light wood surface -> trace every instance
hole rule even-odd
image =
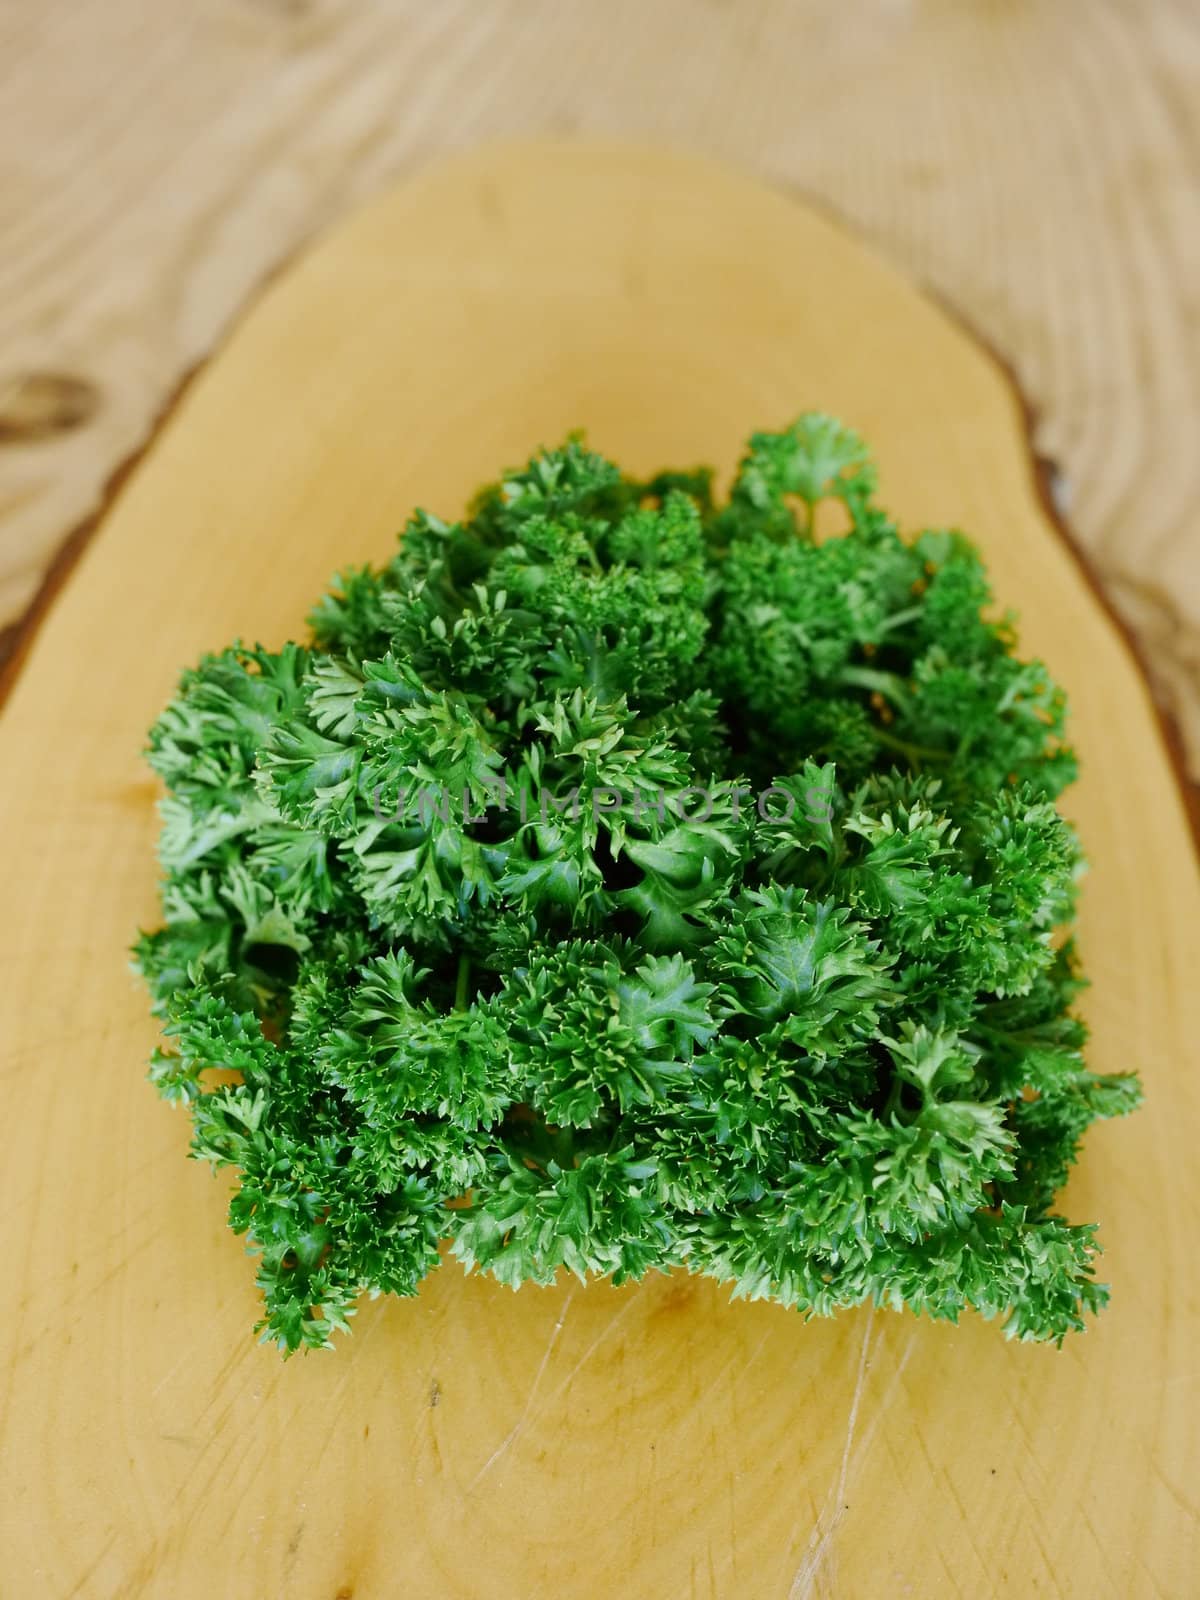
[[[1012,362],[1038,414],[1036,449],[1059,463],[1058,490],[1079,541],[1138,638],[1161,698],[1180,721],[1200,779],[1200,213],[1200,6],[1186,0],[672,0],[103,0],[0,0],[0,629],[25,609],[65,535],[100,503],[113,470],[144,441],[185,374],[207,355],[257,286],[313,232],[433,155],[497,135],[574,132],[654,139],[722,156],[817,197],[949,300]]]
[[[529,146],[476,155],[422,177],[358,215],[276,283],[193,387],[124,491],[41,629],[0,724],[4,1009],[6,1291],[0,1364],[0,1587],[6,1596],[547,1600],[1005,1595],[1182,1596],[1199,1592],[1196,1272],[1200,883],[1183,814],[1140,676],[1036,501],[1016,397],[999,369],[931,303],[815,213],[716,165],[625,149]],[[841,414],[876,444],[886,501],[910,525],[960,523],[983,543],[1001,599],[1021,609],[1024,641],[1068,685],[1086,777],[1069,799],[1093,862],[1080,918],[1096,1070],[1141,1069],[1149,1102],[1134,1118],[1092,1130],[1065,1212],[1101,1221],[1112,1308],[1064,1349],[1013,1346],[974,1317],[957,1329],[875,1311],[818,1324],[684,1278],[510,1292],[445,1264],[414,1301],[368,1303],[336,1353],[288,1362],[253,1342],[253,1267],[223,1223],[225,1185],[185,1158],[187,1127],[142,1081],[154,1030],[124,952],[134,926],[155,921],[155,787],[138,761],[142,736],[186,660],[237,635],[278,645],[337,564],[387,555],[395,529],[415,502],[452,515],[479,481],[577,424],[633,471],[708,458],[727,473],[750,426],[775,426],[814,402]]]

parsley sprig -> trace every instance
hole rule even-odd
[[[151,733],[149,761],[163,780],[163,926],[135,947],[166,1036],[150,1072],[162,1095],[191,1109],[194,1155],[238,1174],[229,1220],[257,1255],[264,1335],[286,1351],[329,1344],[363,1292],[413,1294],[447,1239],[457,1258],[512,1285],[550,1282],[560,1267],[624,1280],[677,1265],[813,1314],[870,1300],[953,1320],[969,1305],[1020,1338],[1060,1340],[1108,1295],[1094,1277],[1095,1229],[1056,1215],[1054,1201],[1088,1123],[1136,1104],[1136,1078],[1089,1073],[1073,1002],[1082,982],[1069,939],[1080,847],[1053,802],[1074,773],[1062,695],[1042,664],[1017,657],[1011,618],[994,619],[981,559],[961,533],[936,530],[905,539],[875,500],[875,475],[862,440],[829,417],[807,414],[781,433],[754,435],[724,503],[704,470],[634,480],[574,439],[483,491],[460,523],[417,512],[387,566],[345,570],[311,615],[312,642],[276,651],[236,644],[191,669]],[[832,506],[845,531],[817,538]]]

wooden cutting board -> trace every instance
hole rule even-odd
[[[371,207],[275,282],[186,394],[46,618],[0,723],[6,1256],[0,1387],[0,1591],[6,1596],[465,1600],[956,1595],[1181,1596],[1200,1592],[1197,1546],[1197,1179],[1200,889],[1193,843],[1141,677],[1036,496],[1019,404],[1002,372],[940,311],[822,218],[734,173],[683,156],[613,148],[528,146],[485,151],[425,175]],[[1068,802],[1094,862],[1080,915],[1094,1068],[1143,1072],[1149,1101],[1136,1117],[1094,1129],[1065,1201],[1068,1216],[1100,1220],[1114,1304],[1087,1334],[1055,1349],[1013,1346],[975,1318],[956,1329],[869,1309],[820,1324],[680,1276],[616,1290],[602,1283],[510,1292],[446,1264],[415,1301],[367,1303],[336,1353],[282,1362],[249,1336],[257,1311],[252,1265],[223,1224],[226,1184],[184,1158],[188,1130],[142,1079],[154,1031],[125,953],[135,926],[155,921],[155,787],[138,759],[143,735],[184,663],[236,636],[280,644],[339,563],[383,556],[414,503],[453,515],[476,484],[575,426],[633,470],[708,459],[728,474],[745,435],[815,405],[841,414],[876,445],[885,500],[909,525],[960,523],[985,547],[1000,598],[1021,612],[1024,641],[1070,689],[1085,777]]]

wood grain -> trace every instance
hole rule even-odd
[[[115,468],[141,446],[183,376],[208,354],[250,294],[308,236],[399,172],[485,136],[533,131],[636,134],[726,155],[822,199],[956,305],[1013,363],[1038,413],[1037,450],[1058,462],[1057,482],[1082,546],[1142,648],[1159,697],[1181,724],[1195,776],[1200,776],[1200,328],[1194,265],[1200,255],[1200,14],[1190,0],[1108,0],[1085,9],[1038,0],[877,0],[851,9],[828,0],[607,0],[441,0],[203,0],[202,5],[0,0],[0,629],[27,609],[62,540],[101,503]]]
[[[439,168],[360,213],[271,288],[216,361],[192,385],[45,620],[0,724],[0,862],[8,910],[4,920],[7,1290],[0,1350],[0,1530],[5,1594],[385,1600],[406,1592],[448,1600],[556,1600],[915,1595],[1183,1596],[1197,1589],[1197,1177],[1200,877],[1146,692],[1129,654],[1037,505],[1015,397],[999,370],[940,311],[820,217],[716,165],[622,148],[513,147]],[[728,473],[748,426],[772,426],[817,396],[876,443],[887,500],[910,523],[962,523],[982,540],[1001,596],[1022,610],[1024,640],[1068,686],[1086,775],[1069,802],[1094,862],[1080,917],[1096,1070],[1141,1069],[1149,1102],[1133,1119],[1093,1130],[1066,1199],[1067,1215],[1101,1219],[1113,1307],[1062,1350],[1012,1346],[975,1318],[956,1330],[877,1311],[816,1324],[682,1277],[511,1293],[445,1264],[414,1301],[367,1304],[334,1356],[281,1361],[248,1336],[256,1311],[251,1265],[223,1224],[224,1185],[184,1158],[188,1131],[141,1079],[154,1031],[124,954],[133,926],[155,921],[154,790],[138,760],[143,733],[185,660],[236,635],[281,643],[335,565],[383,555],[414,502],[452,514],[481,479],[576,424],[634,470],[707,458]]]
[[[492,136],[539,131],[647,137],[716,154],[816,196],[944,296],[1011,360],[1037,412],[1036,450],[1058,462],[1058,492],[1104,588],[1135,631],[1160,697],[1179,721],[1200,778],[1200,328],[1200,11],[1192,0],[1100,0],[1088,6],[1044,0],[736,0],[438,0],[202,0],[0,3],[0,628],[25,611],[65,536],[100,504],[114,469],[143,443],[183,376],[210,352],[255,287],[315,231],[431,156]]]

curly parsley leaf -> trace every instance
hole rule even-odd
[[[824,1315],[865,1300],[953,1321],[970,1306],[1018,1338],[1060,1340],[1103,1304],[1094,1227],[1068,1224],[1053,1207],[1088,1125],[1137,1104],[1137,1078],[1088,1072],[1074,1003],[1082,983],[1068,928],[1083,858],[1054,801],[1074,774],[1062,694],[1042,664],[1019,657],[1011,618],[993,615],[986,571],[968,539],[951,529],[903,537],[875,500],[875,471],[862,439],[831,417],[809,413],[781,432],[754,434],[724,504],[703,469],[633,479],[574,438],[481,491],[461,522],[415,512],[387,566],[346,568],[312,612],[310,645],[232,646],[191,668],[150,734],[148,759],[162,780],[163,924],[134,949],[166,1035],[149,1073],[162,1096],[190,1110],[194,1155],[238,1175],[228,1219],[257,1257],[264,1335],[286,1352],[330,1345],[364,1292],[413,1295],[447,1239],[459,1260],[510,1285],[550,1282],[559,1268],[621,1280],[676,1266],[715,1276],[741,1294]],[[821,504],[833,501],[848,528],[825,538]]]

